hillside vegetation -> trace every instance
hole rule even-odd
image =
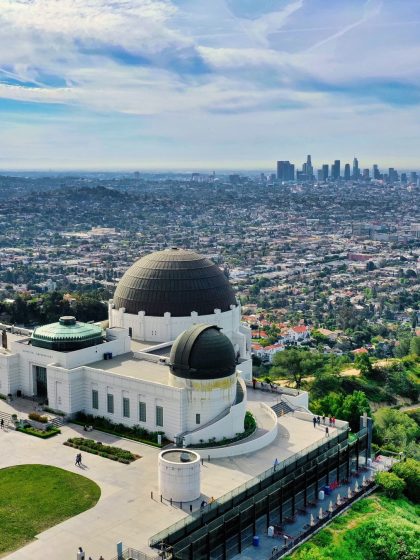
[[[349,511],[338,518],[309,541],[302,546],[290,557],[294,560],[416,560],[420,557],[420,529],[418,521],[419,508],[405,498],[393,500],[381,494],[375,494],[356,503]]]

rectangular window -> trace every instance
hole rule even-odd
[[[114,396],[111,394],[107,394],[107,412],[113,414],[114,412]]]
[[[200,414],[198,412],[196,415],[196,424],[200,424],[201,420],[200,418]]]
[[[139,421],[142,422],[146,422],[146,403],[140,401],[139,404]]]
[[[131,417],[130,416],[130,402],[129,398],[124,397],[123,400],[123,416],[127,418]]]
[[[99,407],[98,391],[96,390],[92,390],[92,408],[94,409],[98,409]]]
[[[163,407],[159,406],[156,406],[156,425],[162,427],[163,427]]]

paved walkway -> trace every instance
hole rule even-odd
[[[85,467],[82,471],[74,465],[75,450],[62,444],[70,437],[87,435],[80,426],[68,425],[63,427],[61,434],[45,441],[13,430],[0,432],[0,469],[19,464],[48,464],[85,475],[95,481],[101,488],[101,498],[95,507],[41,533],[34,541],[8,556],[7,560],[70,560],[75,557],[78,546],[83,546],[87,554],[96,559],[102,554],[106,560],[116,556],[116,543],[122,539],[124,545],[148,552],[147,543],[149,537],[187,516],[187,512],[160,502],[158,495],[157,465],[159,449],[122,439],[96,431],[89,433],[88,437],[107,444],[116,445],[138,454],[143,457],[127,466],[95,455],[82,453]],[[205,462],[202,468],[202,497],[194,504],[194,509],[199,507],[202,499],[218,498],[272,466],[275,458],[280,461],[324,437],[323,429],[314,429],[311,424],[287,415],[279,419],[279,433],[274,443],[259,452],[236,457]],[[0,411],[13,413],[14,409],[4,401],[0,401]],[[152,501],[151,492],[155,495]]]

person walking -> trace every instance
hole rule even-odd
[[[85,553],[82,548],[83,547],[79,547],[77,554],[77,560],[85,560]]]
[[[1,418],[0,425],[1,429],[4,430],[4,420],[5,419]]]
[[[317,416],[317,422],[319,426],[320,424],[321,420],[320,416]]]
[[[313,425],[315,429],[316,427],[316,425],[317,421],[315,415],[313,418]]]
[[[325,418],[326,418],[324,414],[322,417],[322,421],[325,426]]]
[[[327,425],[325,429],[326,435],[326,437],[329,437],[329,428]]]

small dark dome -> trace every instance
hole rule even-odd
[[[213,314],[215,309],[219,309],[223,312],[230,310],[230,305],[237,305],[235,294],[226,277],[216,264],[192,251],[172,248],[147,255],[134,263],[125,273],[117,285],[113,300],[116,309],[125,308],[127,313],[134,314],[143,311],[150,316],[163,316],[165,312],[170,312],[172,316],[179,317],[188,316],[194,311],[201,315]]]
[[[172,373],[179,377],[193,379],[214,379],[226,377],[232,375],[236,369],[236,365],[234,348],[228,337],[222,333],[220,329],[216,326],[202,324],[198,324],[191,327],[178,336],[171,350],[170,357],[170,368]]]

